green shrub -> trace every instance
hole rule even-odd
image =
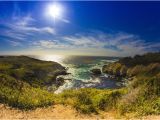
[[[117,103],[119,98],[126,93],[126,91],[125,89],[111,90],[102,90],[87,88],[83,88],[85,89],[71,90],[67,90],[60,94],[58,99],[59,103],[61,103],[73,106],[75,108],[79,111],[83,113],[89,113],[94,112],[96,113],[100,110],[109,110],[116,107]]]
[[[39,88],[34,88],[29,85],[29,84],[19,80],[17,80],[14,78],[10,76],[4,74],[0,74],[0,102],[2,102],[14,107],[17,107],[23,109],[33,109],[33,108],[46,106],[52,104],[53,104],[54,100],[54,96],[53,94]]]
[[[2,72],[10,69],[11,67],[12,69],[12,65],[10,64],[5,63],[5,64],[0,63],[0,71]]]
[[[54,100],[54,95],[38,88],[24,88],[22,91],[22,92],[19,97],[18,102],[18,107],[24,109],[32,109],[38,107],[43,107],[53,104]]]
[[[142,74],[137,76],[136,76],[130,83],[128,87],[129,92],[124,97],[123,96],[119,102],[118,107],[118,111],[122,114],[133,112],[137,114],[138,115],[142,115],[159,114],[160,112],[160,103],[159,99],[160,93],[160,79],[159,74],[151,76],[152,75],[146,76],[146,74]]]

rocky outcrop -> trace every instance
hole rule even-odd
[[[127,67],[124,65],[120,63],[116,62],[117,63],[113,63],[106,65],[104,65],[102,69],[102,72],[105,73],[112,75],[119,76],[117,77],[122,76],[126,76],[127,71]]]
[[[96,75],[100,75],[101,74],[101,70],[97,68],[95,69],[93,69],[91,70],[92,74]]]
[[[63,85],[65,80],[63,77],[57,77],[56,80],[56,85],[59,86]]]
[[[5,69],[1,69],[3,67],[0,67],[0,72],[0,73],[4,73],[18,80],[23,81],[28,83],[32,86],[43,86],[53,84],[55,83],[56,85],[56,78],[60,75],[66,75],[70,73],[67,73],[67,69],[60,64],[56,62],[46,61],[39,60],[34,58],[32,58],[25,56],[3,56],[5,57],[0,57],[0,66],[4,66],[5,64]],[[8,71],[8,73],[4,72],[7,71]]]
[[[158,72],[160,69],[160,60],[159,62],[160,57],[160,53],[150,53],[140,56],[136,56],[132,58],[123,58],[116,62],[108,64],[109,65],[104,65],[101,72],[106,73],[110,75],[115,75],[117,77],[132,77],[137,75],[141,73],[143,73],[152,74]]]

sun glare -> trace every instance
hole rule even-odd
[[[48,4],[46,12],[47,16],[52,17],[55,21],[56,17],[57,19],[62,17],[62,15],[63,9],[61,5],[56,3],[54,3],[49,5]]]
[[[46,55],[42,57],[44,58],[43,59],[48,61],[61,62],[62,62],[62,59],[63,57],[59,55]]]

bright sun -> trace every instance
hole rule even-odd
[[[57,19],[62,17],[62,13],[63,11],[62,6],[56,3],[54,3],[47,6],[46,14],[51,17],[55,20],[57,17]]]

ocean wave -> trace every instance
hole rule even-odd
[[[99,84],[100,84],[100,79],[95,79],[94,81],[90,80],[84,80],[86,81],[78,80],[70,80],[72,81],[67,80],[64,84],[65,85],[60,86],[54,93],[58,94],[59,93],[60,93],[65,90],[72,89],[87,88],[91,87],[92,88]]]
[[[55,91],[56,94],[60,93],[65,90],[72,89],[87,88],[99,88],[103,89],[105,88],[109,89],[113,89],[121,87],[121,82],[119,82],[115,80],[112,79],[112,80],[107,77],[109,76],[106,76],[102,75],[98,77],[94,77],[87,80],[76,80],[78,79],[70,80],[66,80],[66,82]]]

